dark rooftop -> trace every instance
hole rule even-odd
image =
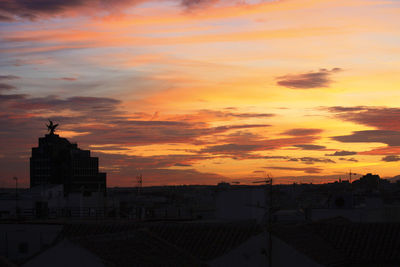
[[[400,266],[400,223],[353,223],[340,218],[335,219],[293,226],[275,226],[273,229],[274,234],[285,242],[319,263],[328,266]]]
[[[185,255],[182,259],[186,259],[199,264],[218,257],[238,246],[254,235],[259,233],[263,230],[253,222],[230,223],[166,222],[147,222],[145,223],[108,223],[66,224],[63,229],[60,235],[60,239],[66,238],[72,240],[79,240],[79,243],[88,248],[97,255],[106,257],[105,260],[113,262],[122,255],[127,255],[127,261],[131,261],[131,250],[135,250],[135,253],[141,253],[142,257],[147,257],[147,251],[153,251],[160,254],[159,258],[167,257],[181,253]],[[158,243],[173,251],[164,255],[161,247],[158,247]],[[144,262],[149,262],[149,266],[153,266],[151,259],[143,258]],[[101,252],[108,247],[112,248],[109,251]],[[123,239],[123,237],[134,237],[136,238]],[[186,266],[182,263],[174,266]],[[123,247],[130,247],[129,252]],[[171,257],[171,263],[176,261]],[[144,250],[142,254],[139,250]],[[119,241],[122,238],[124,242]],[[116,266],[125,266],[124,264],[120,265]]]

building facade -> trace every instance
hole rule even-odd
[[[85,194],[90,194],[93,192],[101,192],[106,194],[106,173],[99,172],[99,161],[97,157],[91,157],[89,150],[83,150],[78,148],[77,144],[71,143],[65,138],[63,138],[52,131],[44,137],[39,138],[39,146],[32,148],[32,155],[30,159],[30,188],[41,185],[47,185],[62,184],[64,187],[64,195],[75,192],[81,192]]]

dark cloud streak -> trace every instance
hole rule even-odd
[[[382,130],[365,130],[363,131],[354,131],[351,135],[335,136],[331,138],[337,141],[347,143],[373,143],[373,142],[386,144],[390,146],[400,146],[400,132],[396,131]]]
[[[389,162],[395,162],[400,161],[400,157],[396,155],[389,155],[384,157],[383,156],[382,161]]]
[[[354,158],[339,158],[339,160],[344,161],[354,162],[358,162],[358,160]]]
[[[293,74],[277,77],[277,83],[278,85],[293,89],[308,89],[328,87],[332,84],[331,75],[340,71],[340,68],[334,68],[330,70],[326,69],[320,69],[319,71],[300,74]]]
[[[336,162],[330,159],[326,158],[322,158],[306,157],[301,157],[303,158],[299,158],[299,162],[300,161],[306,164],[323,163],[336,163]]]
[[[106,14],[122,12],[129,8],[145,2],[151,2],[147,0],[68,0],[8,0],[0,2],[0,21],[11,22],[17,20],[36,20],[49,18],[64,15],[62,16],[91,15]],[[219,0],[175,0],[181,8],[187,11],[192,11],[198,9],[202,9],[207,8],[221,1]],[[241,1],[235,0],[233,4],[241,4]]]
[[[17,88],[16,87],[8,84],[2,83],[0,83],[0,92],[5,91],[13,90]]]
[[[19,76],[11,75],[0,75],[0,80],[9,80],[20,79],[20,78]]]
[[[16,19],[14,18],[33,20],[43,18],[52,17],[70,12],[74,12],[82,14],[88,14],[99,11],[104,11],[108,12],[113,10],[117,10],[144,2],[140,0],[115,0],[111,1],[107,0],[37,0],[8,0],[0,2],[0,11],[2,18],[6,21],[11,21]]]
[[[299,136],[314,135],[319,134],[324,130],[320,129],[304,128],[296,128],[283,132],[282,134],[294,136]]]
[[[219,1],[220,0],[181,0],[181,5],[187,9],[199,8],[212,5]]]
[[[319,150],[324,149],[327,147],[318,145],[306,144],[301,144],[299,145],[294,145],[294,147],[300,148],[302,150]]]
[[[345,121],[348,121],[363,125],[374,127],[380,130],[400,130],[400,125],[398,122],[400,119],[400,108],[376,107],[359,106],[353,107],[348,107],[336,106],[327,108],[328,111],[335,113],[335,117]]]
[[[323,170],[321,168],[313,167],[285,167],[275,166],[271,166],[269,167],[264,167],[267,169],[285,170],[294,171],[302,171],[306,173],[319,173]]]
[[[357,153],[358,152],[350,151],[346,151],[342,150],[344,151],[336,151],[332,154],[327,154],[324,156],[343,156],[356,155]]]

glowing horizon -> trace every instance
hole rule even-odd
[[[1,114],[0,187],[13,185],[12,176],[19,176],[22,185],[28,185],[30,148],[37,145],[37,138],[44,135],[47,117],[60,124],[58,133],[99,157],[101,169],[108,173],[108,186],[134,186],[137,173],[143,173],[143,185],[198,184],[216,184],[222,181],[249,183],[270,174],[280,183],[305,182],[323,182],[346,178],[350,169],[357,174],[375,173],[383,177],[399,176],[400,148],[400,106],[398,102],[400,81],[398,70],[400,66],[400,2],[393,0],[286,0],[264,1],[186,0],[118,0],[40,1],[30,3],[12,0],[0,4],[0,92]]]

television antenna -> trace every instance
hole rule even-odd
[[[264,172],[264,176],[265,176],[264,180],[258,181],[253,181],[253,183],[265,183],[266,188],[265,193],[265,213],[268,214],[268,217],[266,225],[268,242],[268,250],[267,254],[268,260],[268,266],[272,266],[272,223],[273,219],[272,214],[273,210],[272,203],[273,198],[272,197],[273,183],[273,179],[271,175]],[[267,200],[268,198],[268,194],[269,196],[269,200]]]
[[[138,196],[140,193],[142,188],[143,180],[142,173],[139,173],[136,177],[136,184]]]
[[[349,176],[349,182],[351,185],[351,182],[352,178],[351,180],[352,175],[357,175],[357,174],[352,172],[350,168],[349,174],[348,172]]]

